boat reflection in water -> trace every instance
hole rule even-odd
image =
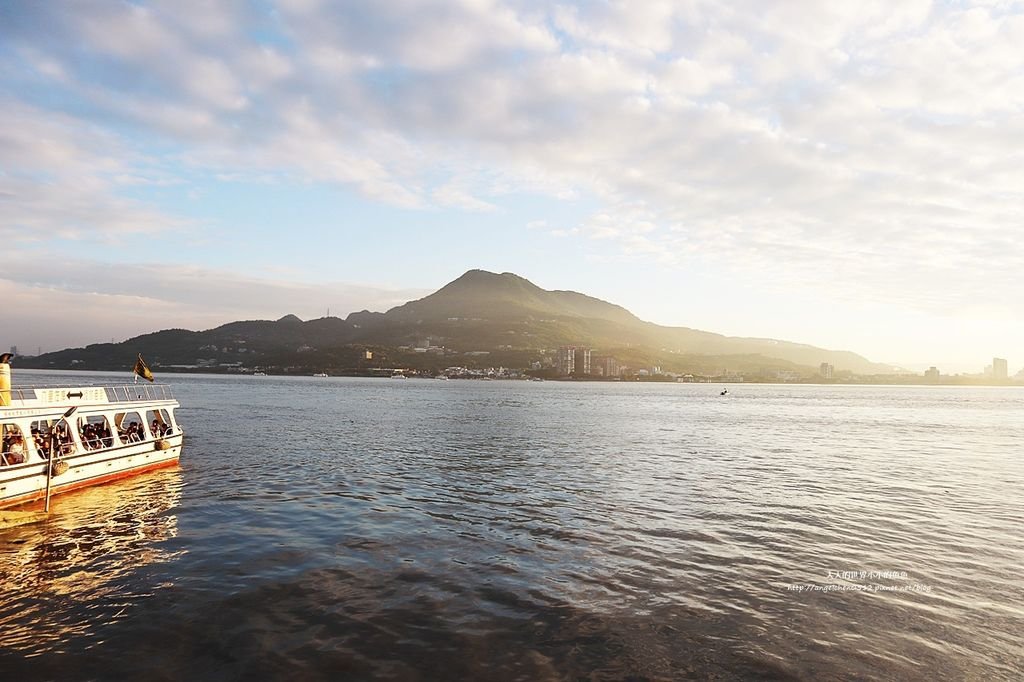
[[[0,573],[5,579],[4,589],[0,591],[0,626],[4,648],[37,652],[60,649],[59,643],[71,636],[92,636],[100,624],[109,624],[129,614],[134,604],[151,595],[140,593],[137,586],[156,584],[136,579],[138,571],[170,561],[184,551],[169,547],[167,541],[177,537],[177,511],[181,494],[181,470],[175,467],[144,476],[69,493],[54,499],[48,521],[0,531]],[[82,619],[83,611],[92,615]]]

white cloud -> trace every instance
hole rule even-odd
[[[1024,298],[1016,294],[1023,260],[1015,245],[1024,221],[1024,126],[1018,118],[1024,102],[1024,9],[1020,4],[901,2],[648,2],[562,3],[552,8],[529,0],[405,0],[360,6],[293,0],[262,9],[239,4],[87,4],[55,10],[22,3],[0,37],[23,55],[26,71],[3,69],[8,92],[44,86],[76,103],[64,113],[41,111],[42,104],[8,103],[0,113],[4,229],[101,230],[164,229],[175,220],[120,194],[118,183],[162,181],[162,164],[126,139],[141,135],[175,151],[190,169],[254,181],[339,183],[383,203],[409,208],[495,211],[509,195],[586,198],[600,205],[591,218],[557,232],[634,260],[651,259],[677,269],[699,260],[758,279],[759,286],[795,290],[809,283],[837,299],[883,300],[917,310],[970,306],[993,294],[1024,315]]]
[[[492,204],[478,199],[457,181],[452,181],[432,191],[432,198],[441,206],[452,206],[475,212],[491,212],[497,208]]]
[[[667,52],[673,48],[673,21],[679,14],[683,14],[689,4],[692,8],[692,3],[657,0],[640,3],[616,0],[582,7],[562,5],[555,10],[554,23],[576,42],[606,49],[630,52]]]
[[[0,172],[0,236],[10,242],[43,240],[58,236],[75,239],[90,238],[111,239],[126,233],[146,233],[182,226],[185,221],[164,214],[141,202],[123,197],[118,192],[118,185],[168,182],[168,178],[114,135],[71,116],[57,114],[16,103],[0,101]]]

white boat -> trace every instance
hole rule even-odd
[[[183,431],[176,421],[175,412],[179,405],[166,385],[136,384],[59,387],[10,386],[10,365],[0,361],[0,509],[30,503],[52,495],[104,483],[155,469],[177,464],[183,445]]]
[[[400,371],[395,371],[391,376],[390,378],[395,379],[406,379],[408,378],[405,374]]]
[[[320,373],[315,373],[311,376],[319,378],[324,378],[328,377],[328,374],[323,372],[318,372]]]
[[[267,376],[266,372],[260,371],[255,371],[252,376],[263,377]]]
[[[449,376],[442,374],[440,374],[433,377],[438,380],[442,380],[446,381],[449,380]]]

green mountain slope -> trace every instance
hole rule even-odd
[[[569,344],[608,348],[637,346],[691,355],[758,355],[816,368],[821,362],[829,362],[839,369],[868,374],[889,372],[891,367],[871,362],[853,352],[825,350],[808,345],[770,339],[733,337],[687,328],[661,326],[641,320],[622,307],[573,291],[547,291],[512,273],[497,274],[473,269],[433,294],[388,311],[384,318],[401,323],[392,327],[393,331],[437,337],[449,343],[478,347],[483,350],[500,344],[521,348],[541,348]]]
[[[345,366],[339,363],[356,362],[363,346],[390,349],[425,345],[444,346],[455,354],[486,351],[515,362],[567,344],[593,347],[597,353],[668,362],[680,369],[726,363],[728,357],[743,358],[742,366],[816,367],[823,362],[860,374],[884,373],[892,370],[855,354],[771,339],[731,337],[695,329],[661,326],[641,320],[620,306],[576,292],[544,290],[516,274],[472,270],[432,294],[381,313],[363,311],[349,315],[345,320],[330,317],[304,322],[291,314],[276,321],[239,321],[205,331],[167,330],[137,337],[120,344],[98,344],[19,360],[20,366],[48,368],[119,369],[130,366],[139,351],[155,366],[229,365],[233,363],[248,366]]]
[[[479,270],[471,270],[431,295],[389,310],[386,314],[387,318],[398,321],[442,321],[451,318],[480,318],[495,322],[550,317],[575,317],[629,323],[639,321],[624,308],[575,292],[543,290],[527,280],[512,273],[497,274]]]

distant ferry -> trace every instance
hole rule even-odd
[[[311,376],[316,377],[323,378],[328,377],[328,374],[323,372],[318,372],[320,373],[315,373]]]
[[[176,420],[175,411],[179,406],[166,385],[135,384],[61,387],[11,386],[9,366],[6,355],[0,362],[0,509],[25,504],[50,496],[177,464],[182,450],[183,432]]]
[[[408,377],[403,373],[399,371],[395,371],[391,376],[392,379],[407,379]]]
[[[267,376],[265,372],[261,371],[255,371],[252,376],[256,376],[263,377]]]

